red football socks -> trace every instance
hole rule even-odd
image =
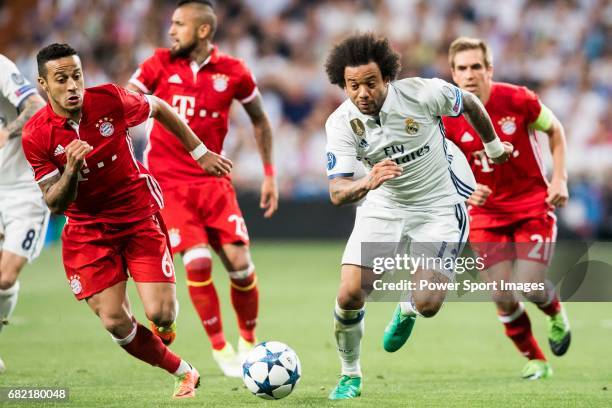
[[[241,337],[249,342],[255,342],[255,330],[258,311],[258,298],[259,296],[256,276],[254,272],[244,279],[231,279],[231,300],[237,316],[238,324]]]
[[[164,345],[159,337],[155,336],[150,330],[140,324],[136,323],[135,332],[132,332],[129,336],[124,339],[116,339],[116,342],[130,354],[135,357],[154,366],[159,366],[172,374],[176,372],[182,360]]]
[[[514,343],[518,350],[526,357],[530,359],[547,360],[540,348],[532,332],[529,318],[522,304],[517,303],[515,311],[508,315],[498,315],[505,327],[505,333]]]
[[[536,304],[540,310],[550,317],[554,316],[560,312],[561,310],[561,305],[558,298],[556,294],[554,294],[552,298],[552,300],[545,304]]]
[[[197,312],[211,342],[212,347],[217,350],[221,349],[225,346],[226,342],[222,327],[219,298],[211,277],[212,261],[210,258],[201,257],[192,260],[185,266],[187,274],[187,281],[190,298]]]

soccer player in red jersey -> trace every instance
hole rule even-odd
[[[258,291],[255,270],[249,251],[249,236],[229,177],[216,178],[202,173],[195,164],[187,161],[185,151],[175,138],[169,137],[167,130],[157,123],[149,128],[149,143],[145,151],[145,164],[162,186],[166,205],[162,213],[167,224],[173,250],[182,254],[190,297],[211,342],[214,359],[226,376],[242,376],[240,360],[255,343],[255,328],[258,311]],[[221,152],[228,129],[228,115],[233,100],[239,101],[249,115],[264,167],[260,206],[265,210],[264,217],[271,217],[278,205],[278,193],[272,161],[272,132],[253,76],[242,61],[221,52],[212,43],[217,23],[211,1],[183,0],[179,1],[172,17],[169,33],[172,42],[171,49],[159,49],[142,63],[131,79],[128,88],[157,96],[170,104],[187,122],[196,134],[212,151]],[[211,277],[211,256],[209,246],[216,251],[228,272],[231,283],[231,300],[237,316],[239,329],[238,356],[223,334],[218,296]]]
[[[40,85],[47,95],[49,103],[28,121],[23,131],[23,148],[48,207],[56,214],[64,213],[68,219],[62,235],[63,262],[70,287],[78,300],[84,299],[117,343],[133,356],[154,366],[158,366],[176,376],[175,398],[193,397],[200,377],[196,369],[170,351],[160,338],[136,321],[131,312],[126,290],[127,270],[134,280],[147,316],[160,332],[171,332],[176,315],[175,275],[165,227],[159,213],[163,204],[161,191],[155,180],[134,157],[129,128],[153,117],[169,130],[192,156],[184,159],[193,161],[206,171],[223,176],[230,171],[232,162],[208,150],[166,102],[154,97],[148,97],[108,84],[85,89],[81,63],[76,51],[66,44],[52,44],[40,50],[37,56]]]
[[[451,44],[449,54],[452,76],[458,86],[477,95],[489,114],[500,138],[511,143],[515,149],[510,160],[502,164],[494,164],[486,158],[482,144],[475,131],[463,117],[443,119],[448,138],[455,142],[468,158],[477,182],[476,190],[468,200],[471,229],[469,238],[477,250],[488,247],[486,243],[502,244],[502,251],[497,244],[497,251],[487,251],[486,270],[482,273],[488,281],[512,281],[514,268],[519,282],[545,282],[545,290],[523,292],[524,296],[549,317],[549,344],[553,353],[558,356],[565,354],[570,344],[570,329],[566,314],[550,282],[545,281],[545,272],[553,253],[553,246],[556,239],[556,218],[553,211],[555,207],[565,205],[568,199],[567,177],[565,164],[566,144],[563,126],[551,111],[541,103],[536,94],[524,87],[492,81],[493,67],[491,52],[483,40],[461,37]],[[506,334],[529,360],[522,373],[523,378],[532,379],[544,378],[553,374],[550,366],[532,333],[530,321],[524,308],[511,291],[497,290],[493,294],[499,317],[505,328]],[[550,183],[545,177],[541,153],[536,138],[536,129],[548,134],[553,161],[553,173]]]

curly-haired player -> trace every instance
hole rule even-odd
[[[394,243],[390,255],[406,250],[402,243],[435,243],[423,246],[434,259],[454,259],[461,250],[467,238],[469,228],[464,202],[473,192],[474,179],[466,159],[453,144],[444,138],[441,115],[457,116],[464,113],[476,129],[485,146],[487,156],[497,163],[505,162],[512,151],[512,146],[500,141],[484,108],[477,97],[439,79],[410,78],[394,81],[399,68],[399,57],[391,48],[387,40],[368,33],[350,36],[333,48],[326,62],[326,69],[330,82],[344,89],[348,97],[327,119],[327,167],[331,200],[336,206],[365,199],[357,210],[355,225],[342,258],[341,279],[335,307],[335,335],[342,366],[342,375],[338,384],[329,395],[330,399],[356,398],[361,394],[362,376],[359,359],[361,338],[364,330],[365,296],[375,261],[361,248],[364,243]],[[446,290],[412,290],[397,307],[383,337],[383,346],[388,353],[398,350],[408,339],[417,316],[432,317],[438,312],[445,298]],[[434,262],[434,267],[416,269],[414,277],[419,281],[446,283],[453,279],[454,271]],[[365,177],[354,179],[355,168],[360,160],[369,172]]]

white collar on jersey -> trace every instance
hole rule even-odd
[[[189,63],[189,66],[193,72],[194,76],[198,74],[199,71],[203,68],[209,63],[212,56],[214,50],[214,46],[211,45],[209,50],[208,57],[200,64],[193,60]]]
[[[202,63],[203,64],[199,64],[195,61],[193,59],[190,63],[190,67],[193,72],[194,75],[196,75],[199,71],[201,69],[210,62],[212,56],[212,52]]]

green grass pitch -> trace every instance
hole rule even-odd
[[[518,377],[525,361],[505,337],[490,303],[448,303],[435,318],[418,320],[412,337],[404,348],[395,354],[384,353],[381,344],[382,332],[394,308],[390,303],[368,304],[366,316],[366,331],[362,348],[362,365],[365,375],[363,396],[355,401],[332,403],[325,400],[339,373],[339,362],[334,348],[332,309],[339,278],[339,264],[343,242],[293,243],[259,242],[253,244],[253,255],[259,277],[261,297],[259,340],[277,340],[285,342],[295,349],[302,362],[303,376],[294,393],[284,400],[266,402],[251,395],[242,385],[241,379],[225,379],[212,361],[209,343],[187,296],[182,263],[177,258],[178,292],[181,308],[178,320],[178,337],[172,349],[196,366],[202,375],[202,386],[194,400],[171,401],[173,379],[163,371],[135,360],[114,344],[85,303],[75,301],[64,276],[59,247],[47,248],[37,261],[25,269],[21,277],[22,289],[13,321],[0,336],[0,352],[8,371],[0,376],[0,387],[15,386],[69,387],[69,403],[0,403],[4,406],[112,407],[291,406],[446,406],[484,407],[499,406],[577,407],[612,406],[612,308],[610,304],[574,303],[566,305],[573,329],[573,344],[565,358],[550,357],[555,373],[552,379],[527,382]],[[235,344],[237,337],[235,318],[229,302],[227,277],[217,262],[213,273],[220,295],[226,335]],[[544,315],[532,306],[528,306],[535,333],[547,356],[552,356],[547,346]],[[130,298],[138,319],[145,321],[134,287],[130,284]]]

